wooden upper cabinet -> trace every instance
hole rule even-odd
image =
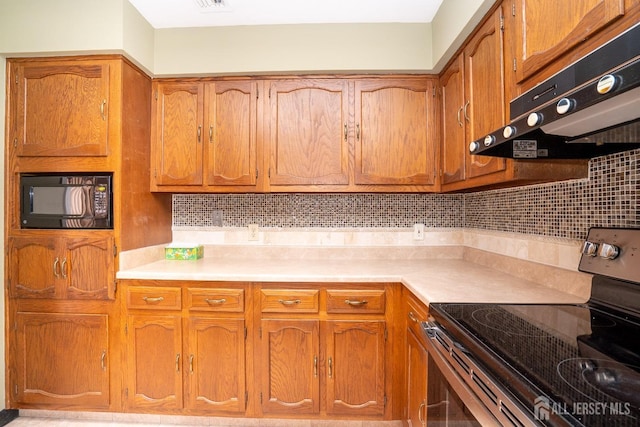
[[[155,109],[154,122],[152,126],[152,149],[153,163],[152,180],[158,185],[203,185],[203,141],[205,132],[203,128],[203,105],[204,91],[203,84],[195,82],[177,83],[173,82],[169,83],[159,82],[154,84],[154,101]]]
[[[441,93],[441,173],[444,190],[448,189],[447,185],[455,185],[456,189],[499,182],[505,178],[497,174],[505,171],[508,163],[502,158],[469,155],[469,143],[504,125],[506,119],[503,44],[502,9],[498,8],[480,27],[458,56],[448,67],[440,77]]]
[[[516,26],[516,75],[519,82],[524,80],[531,76],[553,61],[559,58],[569,50],[593,36],[597,32],[610,25],[623,16],[625,12],[624,0],[590,0],[572,1],[540,0],[533,1],[515,0]]]
[[[339,79],[302,79],[298,80],[281,80],[268,82],[269,104],[269,182],[271,186],[290,185],[345,185],[349,183],[348,168],[348,81]]]
[[[109,63],[104,61],[88,61],[24,62],[14,63],[12,72],[13,80],[10,84],[11,98],[15,104],[12,109],[15,113],[15,128],[13,144],[17,156],[67,157],[72,156],[108,156],[108,135],[110,99],[109,94]]]
[[[356,80],[355,88],[355,184],[400,185],[434,185],[436,174],[436,159],[437,149],[435,129],[435,82],[429,79],[419,80]]]
[[[115,299],[115,292],[114,242],[112,237],[104,238],[88,238],[40,237],[9,237],[9,285],[11,298],[95,299]]]
[[[464,82],[464,65],[463,56],[459,55],[443,74],[440,80],[441,90],[441,181],[443,185],[465,180],[465,161],[467,157],[465,139],[465,119],[463,113],[465,103]]]
[[[230,185],[255,186],[257,178],[257,115],[258,81],[221,81],[206,85],[205,94],[206,98],[205,107],[205,142],[207,146],[207,184],[212,185]]]
[[[467,102],[462,110],[467,126],[466,139],[464,148],[467,156],[466,165],[466,172],[468,179],[506,170],[506,162],[503,158],[470,155],[468,148],[470,142],[483,137],[498,128],[504,125],[506,121],[503,43],[502,11],[500,7],[479,29],[476,34],[464,49],[465,67],[465,89]]]

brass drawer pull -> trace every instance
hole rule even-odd
[[[210,305],[217,305],[226,303],[227,300],[225,298],[221,298],[219,299],[205,299],[205,303],[206,302]]]
[[[296,305],[301,303],[301,301],[300,299],[290,300],[285,300],[279,299],[278,302],[283,305],[287,306]]]
[[[146,296],[142,298],[146,303],[150,304],[157,303],[164,301],[164,297],[160,296],[161,297],[146,297]]]
[[[367,304],[369,302],[366,300],[354,300],[346,299],[345,302],[345,304],[352,306],[362,306]]]
[[[409,319],[414,322],[417,323],[419,323],[419,321],[412,311],[411,310],[408,314]]]
[[[56,257],[53,264],[53,272],[55,277],[58,278],[60,277],[59,271],[60,272],[59,268],[60,261],[58,257]]]
[[[107,367],[106,366],[106,357],[107,353],[106,350],[103,350],[101,356],[101,367],[103,371],[106,371]]]

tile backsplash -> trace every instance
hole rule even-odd
[[[173,228],[196,227],[214,227],[214,211],[223,211],[223,227],[243,227],[249,224],[257,224],[261,227],[298,228],[404,228],[422,222],[428,227],[443,228],[472,228],[576,239],[583,239],[590,226],[629,227],[640,227],[640,210],[638,205],[640,192],[640,149],[592,159],[589,166],[589,177],[585,179],[462,194],[177,194],[173,196]]]

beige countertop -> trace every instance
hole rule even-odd
[[[195,261],[156,260],[141,265],[123,269],[117,273],[117,279],[223,281],[281,282],[401,282],[426,304],[445,302],[514,303],[581,303],[587,301],[589,289],[587,277],[580,278],[579,283],[568,291],[548,283],[542,284],[542,280],[526,280],[530,277],[558,276],[563,280],[564,272],[558,270],[558,274],[542,267],[540,274],[533,274],[518,267],[521,274],[504,273],[498,264],[494,267],[463,259],[349,259],[297,258],[206,257]],[[583,274],[569,271],[570,275]]]

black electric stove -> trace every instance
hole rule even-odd
[[[594,274],[591,297],[588,303],[581,305],[473,304],[431,304],[430,313],[438,327],[453,339],[459,349],[474,360],[529,414],[532,424],[555,426],[640,426],[640,229],[618,229],[592,228],[584,245],[579,270]]]

